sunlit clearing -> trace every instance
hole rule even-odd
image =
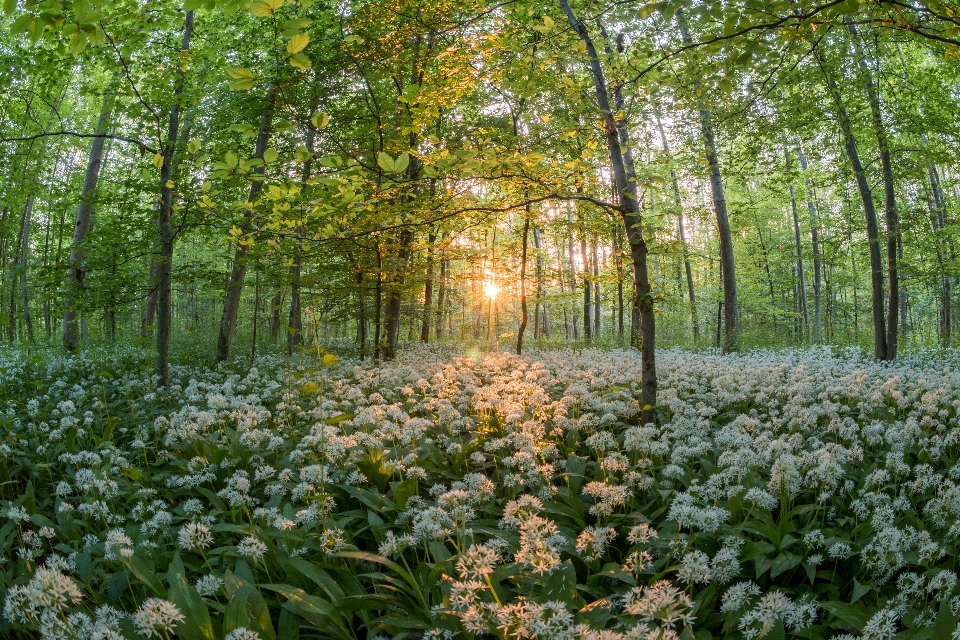
[[[492,299],[496,298],[496,297],[499,292],[499,287],[492,281],[486,281],[484,284],[484,291],[486,296]]]

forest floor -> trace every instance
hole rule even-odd
[[[293,639],[307,626],[330,638],[591,638],[824,638],[960,638],[956,560],[960,526],[960,371],[954,354],[911,355],[882,365],[852,353],[822,349],[724,355],[671,351],[659,353],[659,424],[639,424],[639,354],[616,350],[552,350],[520,357],[504,353],[458,355],[454,347],[416,346],[384,365],[262,356],[253,367],[174,367],[172,387],[158,392],[142,352],[131,349],[93,350],[75,359],[0,351],[0,517],[0,594],[5,600],[0,635],[14,628],[53,637],[102,638],[174,633],[182,638]]]

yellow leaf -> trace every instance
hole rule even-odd
[[[312,66],[312,62],[307,56],[302,53],[298,53],[290,56],[289,61],[292,66],[299,69],[305,70],[309,70]]]
[[[227,69],[228,75],[235,79],[254,79],[254,74],[249,69],[240,67],[231,67]]]
[[[327,354],[323,356],[323,361],[324,365],[329,367],[335,365],[338,361],[338,357],[333,354]]]
[[[544,16],[543,19],[544,25],[548,30],[553,28],[555,25],[555,21],[549,16]]]
[[[329,122],[329,118],[327,114],[318,112],[313,114],[311,118],[311,123],[318,129],[323,129]]]
[[[303,393],[308,394],[313,394],[318,391],[318,387],[316,383],[311,381],[303,385],[302,389]]]
[[[248,10],[255,16],[260,17],[267,17],[274,14],[283,4],[284,0],[255,0],[246,5]]]
[[[175,183],[171,180],[169,180],[165,182],[165,187],[169,189],[173,189],[175,187]]]
[[[310,38],[308,34],[304,33],[298,33],[289,40],[286,47],[289,54],[293,55],[298,53],[304,49],[309,44]]]
[[[164,162],[164,158],[162,154],[157,153],[153,158],[153,165],[158,169],[162,168]]]

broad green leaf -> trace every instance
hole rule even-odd
[[[394,164],[394,172],[400,173],[404,171],[408,166],[410,161],[410,157],[408,153],[402,153],[395,159]]]
[[[277,160],[279,156],[278,152],[274,148],[269,148],[264,151],[263,155],[263,159],[264,163],[269,164]]]
[[[315,128],[320,129],[326,127],[329,122],[329,118],[326,113],[316,112],[311,117],[311,122]]]
[[[310,43],[310,36],[306,33],[299,33],[290,38],[287,44],[286,48],[289,54],[294,55],[303,50]]]
[[[304,70],[308,70],[312,67],[312,63],[310,59],[305,55],[301,53],[298,53],[290,56],[289,61],[292,66],[296,68]]]
[[[254,75],[252,71],[246,68],[240,67],[231,67],[226,70],[229,76],[235,79],[253,79]]]
[[[69,45],[69,50],[72,56],[76,57],[87,47],[87,35],[82,31],[77,31],[71,38]]]
[[[284,0],[255,0],[247,4],[247,8],[254,16],[261,17],[268,17],[272,15],[284,4]]]
[[[238,158],[235,153],[231,151],[227,151],[224,156],[224,162],[228,167],[233,168],[237,167],[238,163]]]
[[[377,163],[379,167],[383,170],[387,172],[393,172],[395,169],[394,160],[388,153],[380,151],[377,156]]]

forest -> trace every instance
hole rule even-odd
[[[412,640],[479,638],[565,640],[960,639],[960,451],[958,339],[960,288],[960,3],[942,0],[2,0],[0,47],[0,601],[0,637],[102,640],[114,638]]]

